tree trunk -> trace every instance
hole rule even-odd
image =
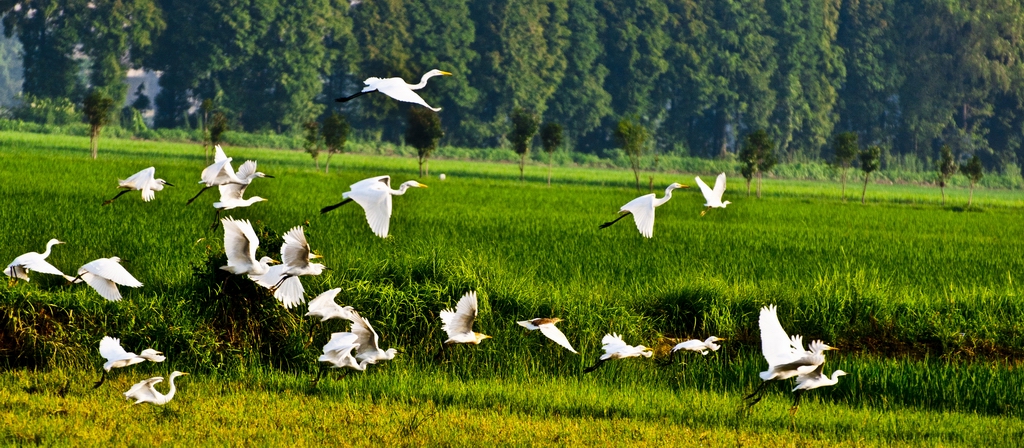
[[[418,159],[419,165],[419,176],[421,179],[424,175],[423,165],[424,163],[424,159],[423,155],[419,155]]]
[[[971,180],[970,185],[969,200],[966,208],[970,208],[972,204],[973,198],[973,194],[974,182],[972,181]]]
[[[761,197],[761,187],[762,173],[758,170],[756,174],[757,175],[756,196],[759,200]]]
[[[551,177],[552,167],[553,153],[549,152],[549,167],[548,174],[547,183],[550,188],[551,185]]]
[[[98,142],[99,126],[93,126],[90,135],[90,139],[91,155],[94,160],[97,159],[98,153]]]
[[[866,190],[867,185],[870,174],[871,173],[865,173],[863,188],[862,193],[862,204],[865,204]]]
[[[520,173],[520,180],[524,182],[524,174],[525,158],[526,154],[524,153],[520,155],[522,156],[521,157],[519,165]]]
[[[746,179],[746,196],[748,197],[750,196],[751,186],[751,179]]]
[[[842,171],[842,192],[841,194],[842,202],[846,203],[845,194],[845,188],[847,173],[847,168],[843,168]]]
[[[329,174],[329,165],[331,157],[333,153],[333,151],[329,150],[327,152],[327,158],[325,162],[325,174]]]
[[[653,176],[650,176],[649,179],[649,192],[652,193],[654,192],[653,186],[654,182]]]
[[[315,167],[316,165],[316,170],[319,171],[319,168],[318,157],[314,157]]]
[[[943,206],[945,205],[944,186],[945,185],[940,185],[940,191],[942,196],[942,200],[941,205]],[[942,182],[943,184],[945,183],[943,182]]]
[[[726,116],[722,116],[720,119],[721,135],[721,142],[719,154],[719,158],[726,158],[728,155],[728,140],[727,136],[728,120]]]

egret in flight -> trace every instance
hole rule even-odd
[[[223,185],[230,183],[240,183],[239,177],[237,177],[231,164],[232,158],[227,157],[220,145],[215,145],[215,152],[214,163],[208,166],[202,171],[200,183],[205,185],[197,194],[187,201],[189,205],[204,192],[211,187]]]
[[[155,179],[155,167],[149,167],[135,174],[124,180],[119,180],[119,184],[118,188],[124,189],[112,198],[102,203],[102,205],[108,205],[121,196],[131,191],[141,190],[143,202],[148,202],[155,198],[155,192],[160,191],[166,186],[174,186],[174,185],[162,179]]]
[[[837,384],[840,376],[847,375],[846,371],[840,370],[834,371],[831,378],[827,375],[823,373],[823,364],[818,366],[815,370],[809,373],[798,376],[796,382],[796,387],[792,390],[794,393],[794,402],[790,412],[794,413],[798,410],[801,394],[805,391],[827,386],[832,386]]]
[[[339,203],[322,208],[321,214],[326,213],[350,202],[354,201],[361,206],[364,210],[368,224],[375,235],[384,238],[388,236],[390,219],[392,214],[392,196],[404,195],[408,188],[428,188],[423,184],[411,180],[401,184],[397,191],[390,188],[390,176],[380,176],[362,180],[350,186],[350,191],[342,193],[343,201]]]
[[[753,392],[745,398],[751,401],[748,406],[752,406],[761,400],[761,394],[765,386],[771,381],[783,380],[798,376],[812,373],[825,362],[824,351],[836,350],[819,340],[812,341],[809,350],[804,349],[801,336],[789,336],[782,327],[778,319],[776,305],[772,305],[761,308],[759,322],[762,345],[762,353],[769,366],[768,370],[758,373],[763,383]]]
[[[117,257],[97,259],[82,266],[78,271],[77,277],[64,276],[72,283],[79,283],[84,281],[106,299],[110,301],[120,301],[122,297],[117,288],[118,284],[125,286],[136,288],[144,285],[136,279],[120,264],[121,260]]]
[[[106,336],[100,341],[99,348],[100,355],[107,360],[103,366],[104,371],[100,379],[95,383],[94,388],[97,388],[104,383],[108,372],[113,368],[122,368],[146,361],[157,362],[162,362],[166,359],[161,352],[148,348],[144,350],[139,354],[128,352],[122,347],[118,338],[114,338]]]
[[[719,338],[715,336],[712,336],[703,341],[695,339],[688,340],[675,345],[671,350],[672,353],[682,350],[697,352],[699,352],[703,355],[707,355],[708,351],[716,351],[720,349],[720,345],[715,342],[727,340],[724,338]]]
[[[555,325],[563,320],[559,318],[536,318],[530,320],[516,322],[528,330],[540,330],[542,334],[573,353],[578,353],[571,345],[566,337]]]
[[[361,362],[357,361],[353,353],[361,345],[356,341],[360,338],[356,334],[348,332],[338,332],[332,334],[331,338],[323,348],[323,354],[318,358],[318,362],[331,364],[333,368],[344,368],[361,371],[365,371],[370,361],[366,360]],[[320,371],[312,383],[316,385],[322,377],[324,370],[322,366]],[[347,375],[349,371],[344,374]]]
[[[703,206],[708,207],[701,212],[701,216],[704,216],[706,212],[713,208],[724,208],[732,202],[728,201],[721,201],[726,188],[726,176],[724,172],[719,174],[715,183],[714,189],[709,188],[707,184],[702,181],[699,177],[695,177],[695,180],[701,190],[706,202]]]
[[[440,318],[443,323],[442,330],[446,332],[449,338],[445,342],[445,344],[478,344],[485,339],[492,337],[490,336],[474,332],[472,328],[478,313],[478,305],[477,296],[475,291],[471,291],[462,296],[455,309],[447,309],[440,312]]]
[[[313,259],[320,258],[322,256],[312,253],[301,226],[296,226],[285,234],[281,250],[282,264],[270,267],[265,274],[254,278],[257,283],[271,290],[274,295],[286,308],[290,309],[303,301],[305,291],[298,276],[311,275],[320,275],[325,268],[323,264],[309,263]]]
[[[175,371],[170,374],[169,378],[170,388],[166,395],[161,393],[154,388],[154,385],[163,381],[164,377],[154,377],[140,382],[136,384],[124,394],[127,399],[132,399],[136,400],[134,405],[146,402],[161,406],[169,402],[174,396],[176,392],[175,378],[181,376],[188,375],[188,373]]]
[[[655,208],[665,203],[672,198],[672,190],[680,188],[688,188],[688,186],[677,183],[673,183],[666,188],[665,195],[661,198],[656,198],[654,193],[641,196],[629,202],[621,207],[619,212],[620,216],[614,220],[601,225],[600,228],[605,228],[610,226],[629,215],[633,215],[635,223],[638,229],[643,236],[649,238],[653,236],[655,213]]]
[[[350,320],[354,309],[350,306],[343,307],[334,302],[335,298],[340,292],[342,288],[334,288],[319,295],[308,303],[308,310],[305,316],[314,317],[320,317],[322,322],[331,319],[337,318]]]
[[[65,274],[45,260],[50,254],[53,246],[59,244],[65,243],[56,239],[51,239],[47,242],[45,251],[41,254],[36,252],[29,252],[17,257],[4,269],[4,273],[9,277],[13,279],[22,279],[26,281],[30,281],[28,274],[31,271],[60,276],[65,277]]]
[[[649,358],[653,355],[652,351],[642,345],[635,346],[631,346],[625,343],[619,335],[613,333],[604,335],[602,341],[604,354],[598,360],[594,365],[584,370],[584,374],[595,370],[608,360],[643,356]]]
[[[373,328],[369,321],[363,317],[356,311],[352,310],[346,318],[352,322],[351,332],[357,336],[356,343],[357,345],[355,357],[356,361],[363,363],[375,364],[381,361],[386,361],[394,359],[398,351],[393,348],[386,350],[381,349],[379,343],[379,336]]]
[[[259,239],[248,220],[235,220],[229,217],[221,220],[224,231],[224,246],[228,264],[219,268],[236,275],[248,275],[252,278],[265,274],[269,268],[269,264],[277,261],[265,256],[258,260],[255,258],[257,249],[259,245]]]
[[[220,201],[213,204],[213,207],[217,209],[214,223],[210,228],[216,228],[219,216],[222,211],[243,207],[247,207],[258,202],[267,201],[267,199],[257,196],[253,196],[247,199],[243,198],[245,190],[251,181],[251,177],[248,182],[242,183],[231,183],[218,186],[220,193]]]
[[[396,100],[418,104],[428,108],[436,112],[442,109],[429,106],[418,94],[412,91],[418,90],[426,86],[427,82],[431,77],[438,76],[451,76],[451,73],[435,69],[424,74],[419,83],[414,85],[406,83],[402,78],[396,77],[383,79],[375,77],[368,78],[364,81],[365,87],[358,93],[347,97],[337,98],[335,102],[345,102],[374,91],[378,91]]]

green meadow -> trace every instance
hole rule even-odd
[[[320,348],[343,323],[304,318],[305,308],[286,310],[264,291],[217,268],[225,264],[221,229],[213,230],[215,191],[186,206],[206,161],[199,145],[102,139],[98,161],[88,158],[88,138],[0,132],[0,259],[8,260],[60,238],[48,260],[67,274],[95,258],[117,256],[144,287],[120,288],[125,300],[109,303],[85,285],[67,285],[63,279],[36,274],[29,283],[0,283],[0,441],[7,443],[240,443],[309,445],[352,438],[341,444],[500,444],[823,445],[1013,445],[1024,436],[1024,371],[1024,302],[1018,276],[1024,269],[1020,190],[978,189],[971,209],[965,209],[967,189],[948,188],[945,208],[934,186],[868,184],[866,205],[860,204],[860,185],[854,176],[842,203],[839,183],[765,178],[762,198],[746,197],[742,178],[730,178],[726,198],[734,204],[701,217],[703,198],[693,182],[693,173],[652,173],[658,196],[671,181],[692,185],[658,209],[653,240],[642,238],[629,218],[605,230],[597,226],[614,218],[619,207],[638,195],[631,171],[555,166],[552,187],[546,186],[547,166],[528,164],[524,183],[515,164],[450,160],[430,160],[430,177],[418,179],[415,159],[347,154],[333,157],[330,174],[316,171],[308,155],[296,151],[228,147],[236,165],[250,158],[275,179],[257,179],[246,191],[270,200],[223,214],[252,221],[261,237],[260,255],[279,257],[280,234],[302,224],[311,246],[331,270],[303,281],[308,297],[339,286],[338,303],[355,306],[381,334],[383,347],[399,349],[396,360],[342,377],[334,372],[313,388]],[[741,398],[760,383],[759,307],[775,303],[786,331],[839,346],[824,367],[848,371],[837,386],[807,393],[796,416],[788,414],[791,395],[780,385],[761,403],[745,412]],[[395,184],[414,178],[430,186],[395,198],[390,238],[375,238],[356,204],[321,215],[320,207],[338,202],[350,183],[388,173]],[[471,289],[481,296],[476,330],[494,337],[475,347],[446,347],[438,313]],[[107,384],[93,391],[102,361],[96,347],[104,335],[119,337],[129,352],[154,347],[169,356],[165,364],[142,364],[113,372]],[[164,408],[132,407],[119,395],[139,380],[185,370],[177,397]],[[609,331],[622,334],[627,343],[657,348],[655,358],[610,362],[593,374],[581,374],[600,354],[600,338]],[[117,181],[149,166],[172,184],[147,204],[133,191],[105,208],[99,204],[116,194]],[[581,354],[576,356],[514,322],[535,317],[562,317],[560,327]],[[728,337],[720,352],[669,359],[664,352],[678,339]]]

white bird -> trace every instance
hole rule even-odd
[[[703,341],[695,339],[688,340],[677,344],[671,349],[672,353],[682,350],[697,352],[699,352],[703,355],[707,355],[708,351],[716,351],[720,349],[720,346],[714,342],[727,340],[724,338],[719,338],[715,336],[712,336]]]
[[[358,345],[356,352],[355,359],[361,363],[375,364],[380,361],[393,360],[397,353],[397,349],[391,348],[385,351],[380,348],[379,341],[379,336],[373,328],[369,321],[353,309],[347,318],[352,323],[351,332],[357,336],[356,344]]]
[[[455,310],[447,309],[440,312],[440,318],[443,323],[442,330],[446,332],[449,337],[444,344],[478,344],[485,339],[492,337],[490,336],[474,332],[472,328],[478,313],[478,305],[477,296],[475,290],[465,294],[458,303]]]
[[[555,325],[563,320],[559,318],[537,318],[529,320],[516,322],[520,325],[529,330],[540,330],[542,334],[563,347],[574,353],[578,353],[571,345],[565,336]]]
[[[349,202],[354,201],[361,206],[364,210],[368,224],[375,235],[385,239],[388,235],[390,219],[392,214],[392,196],[404,195],[408,188],[427,188],[427,186],[416,181],[411,180],[401,184],[397,191],[390,188],[390,176],[379,176],[362,180],[350,186],[350,191],[342,193],[343,201],[339,203],[322,208],[321,214],[331,211]]]
[[[155,179],[155,167],[149,167],[135,174],[124,180],[119,180],[119,184],[118,188],[124,189],[112,198],[104,202],[102,205],[108,205],[121,196],[131,191],[141,190],[143,202],[148,202],[155,198],[155,192],[163,189],[165,185],[170,186],[174,185],[162,179]]]
[[[354,311],[351,306],[347,306],[343,307],[335,303],[334,299],[340,292],[342,288],[334,288],[319,295],[308,303],[308,311],[304,316],[315,317],[321,317],[321,322],[331,319],[337,318],[350,320],[351,315]]]
[[[812,372],[798,376],[796,382],[796,386],[792,391],[794,394],[794,403],[790,410],[791,413],[795,413],[798,409],[801,395],[805,391],[827,386],[832,386],[837,384],[840,376],[847,375],[846,371],[840,370],[834,371],[831,378],[827,375],[823,374],[823,364]]]
[[[418,104],[428,108],[436,112],[442,110],[439,108],[434,108],[430,106],[417,94],[412,90],[418,90],[426,86],[428,79],[435,76],[451,76],[451,73],[435,69],[424,74],[418,84],[408,84],[400,77],[386,78],[369,77],[364,82],[365,86],[362,91],[353,95],[347,97],[337,98],[335,102],[346,102],[360,96],[374,91],[378,91],[396,100]]]
[[[706,202],[703,206],[708,207],[701,212],[701,216],[704,216],[706,212],[712,208],[724,208],[732,202],[728,201],[721,201],[726,188],[726,176],[724,172],[719,174],[715,183],[714,189],[709,188],[707,184],[702,181],[699,177],[695,177],[695,180],[701,190]]]
[[[665,195],[661,198],[656,198],[654,193],[641,196],[629,202],[621,207],[619,212],[620,216],[614,220],[601,225],[600,228],[605,228],[610,226],[617,222],[626,216],[632,214],[637,228],[644,237],[651,238],[653,234],[655,214],[655,208],[665,203],[672,198],[672,190],[680,188],[688,188],[688,186],[677,183],[673,183],[666,188]]]
[[[443,181],[446,180],[446,175],[445,173],[441,173],[439,176],[439,180]]]
[[[45,251],[41,254],[36,252],[29,252],[17,257],[4,269],[4,273],[9,277],[30,281],[28,274],[31,271],[54,275],[65,276],[65,274],[45,260],[51,254],[51,248],[55,245],[65,243],[56,239],[51,239],[47,242]]]
[[[333,368],[344,368],[361,371],[365,371],[371,360],[357,361],[353,353],[360,345],[357,341],[360,337],[354,333],[346,332],[338,332],[332,334],[331,338],[323,348],[323,354],[317,360],[322,363],[330,363]],[[313,381],[314,385],[318,383],[325,371],[321,368],[317,376]]]
[[[247,199],[242,198],[249,183],[232,183],[219,186],[220,196],[220,201],[213,203],[213,207],[217,210],[213,227],[215,228],[218,223],[219,214],[223,211],[243,207],[247,207],[258,202],[267,201],[267,199],[257,196],[253,196]]]
[[[64,276],[72,283],[86,282],[103,297],[110,301],[120,301],[122,297],[117,288],[118,284],[125,286],[136,288],[144,285],[133,277],[120,263],[120,258],[116,257],[102,258],[90,262],[82,266],[78,271],[77,277]]]
[[[228,264],[219,268],[233,274],[240,275],[250,275],[250,277],[257,277],[266,273],[270,263],[275,262],[272,258],[265,256],[258,260],[255,258],[257,249],[259,245],[259,240],[249,220],[235,220],[229,217],[221,220],[224,231],[224,246]]]
[[[602,339],[604,353],[594,365],[584,370],[584,373],[592,372],[605,362],[612,359],[619,359],[643,356],[649,358],[654,354],[651,350],[642,345],[632,346],[626,344],[618,334],[613,333],[611,334],[606,334]]]
[[[825,361],[824,352],[830,350],[837,350],[817,339],[811,343],[809,352],[802,345],[802,337],[798,336],[790,337],[781,326],[777,314],[777,308],[774,304],[760,309],[759,323],[762,345],[762,353],[769,366],[768,370],[759,373],[762,383],[754,392],[745,398],[754,400],[749,405],[751,406],[761,400],[760,393],[769,381],[778,380],[783,380],[800,375],[808,374],[818,369]]]
[[[215,152],[214,163],[208,166],[202,171],[199,183],[204,184],[203,188],[186,203],[191,204],[200,195],[208,189],[214,186],[218,186],[233,183],[240,183],[240,179],[236,175],[234,170],[231,164],[232,158],[226,156],[220,145],[215,145]]]
[[[274,295],[285,307],[290,309],[303,301],[305,291],[298,276],[311,275],[320,275],[325,268],[323,264],[310,263],[309,260],[322,257],[311,251],[301,226],[296,226],[285,234],[281,250],[282,264],[270,267],[264,275],[253,278],[259,284],[270,289]]]
[[[100,341],[99,348],[100,355],[107,360],[103,366],[104,371],[100,380],[96,382],[94,387],[99,387],[105,381],[106,375],[112,368],[122,368],[146,361],[157,362],[162,362],[166,359],[161,352],[148,348],[144,350],[138,355],[132,352],[128,352],[122,347],[118,338],[114,338],[106,336]]]
[[[140,382],[136,384],[124,394],[127,399],[136,399],[134,405],[146,402],[161,406],[169,402],[174,396],[176,392],[175,378],[181,376],[188,375],[188,373],[175,371],[170,374],[169,379],[170,387],[168,393],[165,395],[157,391],[154,387],[155,384],[163,381],[164,377],[154,377]]]

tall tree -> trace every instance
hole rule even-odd
[[[314,161],[317,171],[319,171],[319,167],[318,158],[321,152],[323,137],[320,131],[320,123],[315,121],[310,121],[304,124],[304,136],[303,147],[304,151],[310,155]]]
[[[437,147],[439,141],[444,135],[440,118],[437,113],[427,109],[418,107],[409,109],[408,125],[405,137],[406,143],[417,149],[420,176],[429,175],[429,166],[424,172],[424,165],[430,155]]]
[[[520,107],[516,107],[511,114],[511,123],[512,127],[508,133],[507,138],[511,143],[516,153],[520,155],[520,161],[519,166],[521,177],[521,181],[524,180],[524,173],[525,159],[529,154],[532,141],[538,129],[539,123],[539,119],[537,115],[534,111]]]
[[[406,2],[402,0],[366,0],[350,10],[353,22],[352,31],[358,46],[358,65],[349,89],[356,91],[362,88],[364,79],[371,77],[387,78],[399,77],[414,84],[422,73],[414,73],[411,66],[413,38],[410,32],[410,17],[406,9]],[[394,142],[400,142],[404,108],[408,107],[384,95],[368,95],[360,100],[347,103],[348,110],[357,128],[368,128],[376,130],[378,136]]]
[[[618,116],[633,115],[649,125],[657,125],[665,105],[652,95],[659,79],[670,68],[664,54],[669,45],[670,40],[664,28],[669,16],[664,2],[657,0],[599,0],[598,6],[607,23],[602,36],[605,52],[603,62],[606,67],[614,67],[615,75],[607,78],[604,86],[612,96],[612,108]]]
[[[329,165],[331,157],[334,153],[344,152],[350,130],[350,126],[348,120],[342,115],[338,113],[333,113],[324,120],[321,133],[322,132],[325,146],[327,150],[327,158],[325,162],[325,173],[329,173]]]
[[[867,184],[871,173],[879,169],[880,165],[881,148],[877,145],[873,145],[860,152],[859,156],[860,162],[860,168],[864,175],[864,184],[862,192],[862,204],[865,203]]]
[[[77,101],[85,96],[85,87],[79,78],[80,66],[74,55],[75,48],[81,41],[80,31],[82,18],[87,16],[88,0],[30,0],[26,1],[7,1],[0,3],[0,12],[3,16],[4,34],[8,37],[17,35],[22,45],[24,73],[23,92],[37,97],[48,98],[69,98]]]
[[[761,197],[761,181],[763,173],[772,169],[777,161],[775,150],[776,144],[765,130],[761,129],[745,136],[742,147],[738,155],[741,161],[747,166],[747,170],[753,172],[757,179],[756,196],[759,200]]]
[[[977,154],[974,154],[965,164],[960,167],[960,171],[968,178],[970,186],[969,201],[966,207],[970,208],[973,200],[973,190],[976,184],[981,180],[984,175],[984,169],[980,159]]]
[[[948,145],[943,145],[940,150],[940,157],[937,163],[937,168],[939,181],[940,191],[942,198],[942,204],[944,207],[945,201],[944,188],[947,182],[952,176],[956,174],[959,168]]]
[[[563,137],[562,127],[558,123],[548,122],[541,129],[541,140],[543,149],[548,155],[549,166],[548,175],[548,186],[551,186],[551,176],[552,160],[554,152],[562,145]]]
[[[134,67],[140,67],[144,59],[152,49],[154,40],[162,33],[166,26],[160,9],[155,0],[92,0],[89,5],[81,33],[83,52],[90,57],[90,81],[94,88],[100,88],[113,98],[115,106],[124,104],[127,94],[127,69]]]
[[[636,119],[626,118],[619,121],[616,127],[614,134],[616,140],[629,159],[635,175],[636,187],[640,191],[639,182],[640,160],[644,152],[646,143],[649,136],[648,130]]]
[[[111,112],[114,108],[114,100],[101,89],[93,89],[83,102],[83,112],[87,121],[90,125],[90,139],[91,157],[95,160],[98,155],[98,140],[101,130],[108,122]]]
[[[880,144],[891,142],[899,124],[899,101],[898,90],[905,77],[899,66],[899,28],[895,18],[897,0],[847,0],[842,2],[839,21],[840,25],[836,42],[843,50],[846,73],[845,81],[839,90],[838,106],[840,118],[839,129],[857,133],[861,140],[871,144]]]
[[[859,147],[857,134],[852,132],[845,132],[835,135],[833,142],[833,159],[832,163],[833,167],[841,171],[841,182],[842,184],[841,197],[845,203],[845,187],[847,176],[847,172],[854,158],[856,158],[859,152]]]

